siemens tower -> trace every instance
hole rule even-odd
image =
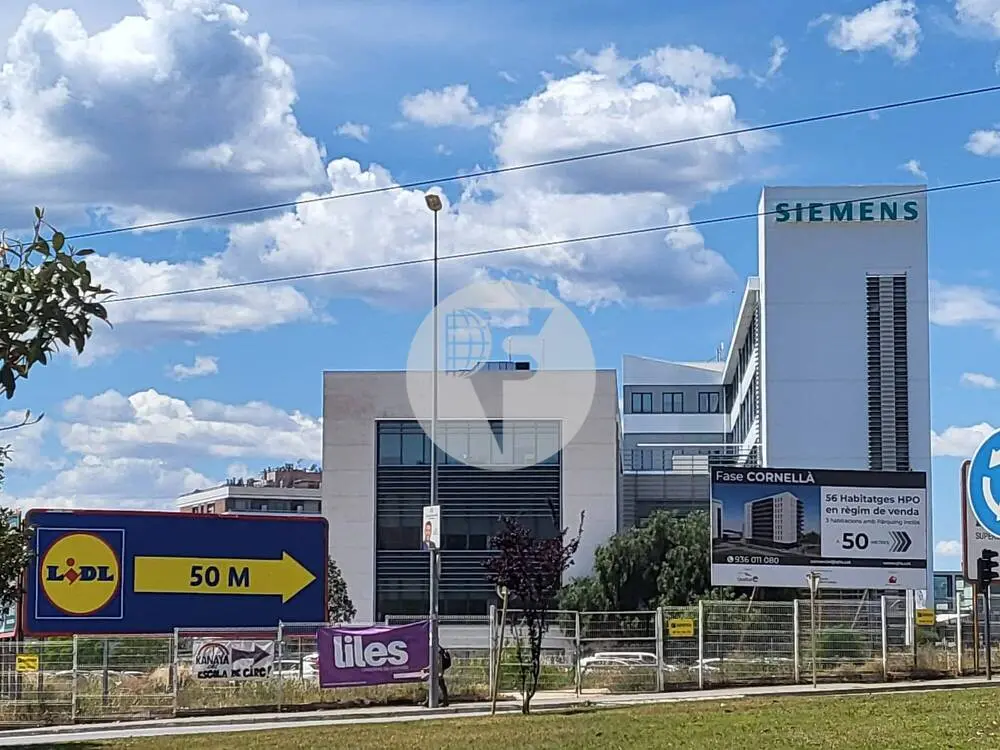
[[[824,187],[765,187],[760,198],[758,225],[758,274],[748,280],[727,352],[719,361],[694,365],[627,357],[624,364],[625,408],[623,516],[639,518],[655,505],[683,509],[693,504],[707,507],[707,474],[710,466],[724,463],[789,468],[815,468],[927,472],[930,504],[930,418],[927,204],[922,184]],[[672,486],[684,478],[689,492],[699,491],[682,504]],[[701,453],[704,461],[697,467],[677,466],[680,458]],[[927,524],[928,550],[933,550],[931,524]],[[717,390],[723,394],[718,409],[711,398]]]

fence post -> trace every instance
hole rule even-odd
[[[882,662],[883,681],[888,681],[889,677],[888,648],[887,604],[886,595],[882,595],[880,603],[880,627]]]
[[[177,717],[179,706],[179,690],[180,676],[179,672],[180,660],[179,635],[179,628],[175,628],[173,635],[173,660],[171,666],[173,674],[172,711],[174,716]]]
[[[705,622],[704,611],[704,601],[699,599],[698,606],[698,620],[697,624],[698,644],[698,689],[704,689],[704,665],[705,655],[704,642],[705,638],[704,627]]]
[[[581,622],[580,611],[575,611],[575,673],[574,677],[575,687],[575,693],[578,698],[582,693],[582,672],[581,665],[582,651]]]
[[[110,642],[109,638],[105,637],[102,642],[102,706],[107,707],[109,700],[109,676],[110,654]]]
[[[73,635],[72,658],[71,695],[71,723],[75,723],[77,719],[78,685],[78,635]]]
[[[497,669],[497,637],[496,618],[497,610],[496,605],[491,603],[489,606],[489,645],[488,658],[489,658],[488,675],[491,701],[494,696],[496,671]]]
[[[964,672],[963,656],[964,646],[962,620],[962,614],[963,592],[960,590],[956,590],[956,641],[957,653],[956,670],[958,678],[962,676]]]
[[[284,627],[283,622],[279,620],[276,642],[274,651],[278,668],[277,705],[278,714],[282,711],[283,703],[283,684],[284,682],[282,664],[283,664],[283,650]]]
[[[656,688],[657,692],[663,692],[665,688],[664,671],[665,652],[664,635],[664,611],[662,607],[658,607],[655,614],[655,628],[657,668],[656,675]]]
[[[794,683],[799,685],[801,676],[800,647],[800,600],[797,598],[793,600],[793,667]]]

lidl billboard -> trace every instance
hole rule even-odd
[[[714,467],[711,480],[712,551],[712,584],[716,586],[805,588],[807,573],[818,572],[824,588],[875,589],[926,589],[928,554],[926,533],[929,518],[925,473],[762,468]]]
[[[151,634],[172,632],[176,628],[276,627],[279,621],[320,622],[326,620],[328,527],[322,517],[307,517],[234,515],[218,516],[163,512],[128,512],[33,510],[27,514],[35,555],[28,572],[22,616],[24,633],[34,636],[81,634]]]

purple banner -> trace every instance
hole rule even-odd
[[[424,680],[429,666],[429,621],[422,621],[402,626],[382,626],[356,627],[345,626],[322,628],[317,631],[320,687],[325,688],[403,683]]]

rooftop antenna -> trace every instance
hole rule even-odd
[[[716,353],[717,361],[720,362],[724,362],[725,348],[725,342],[720,342],[717,347]]]

